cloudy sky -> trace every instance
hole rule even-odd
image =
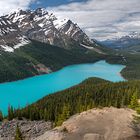
[[[44,7],[48,9],[49,11],[53,12],[60,18],[69,18],[78,24],[91,38],[95,38],[99,40],[103,40],[105,39],[118,37],[124,35],[126,35],[134,31],[139,32],[140,32],[140,0],[0,0],[0,13],[3,14],[13,11],[13,10],[18,8],[25,9],[34,9],[38,7]]]

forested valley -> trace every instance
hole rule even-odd
[[[133,81],[119,82],[115,83],[104,80],[97,78],[90,78],[78,85],[63,91],[53,94],[47,96],[37,102],[26,107],[22,109],[19,109],[21,108],[15,110],[12,106],[8,108],[8,117],[7,115],[8,120],[13,120],[11,119],[16,118],[20,119],[25,118],[31,120],[43,120],[50,121],[54,122],[57,126],[63,124],[61,123],[70,117],[70,116],[80,112],[88,110],[92,108],[97,108],[108,107],[113,106],[119,108],[123,108],[127,107],[136,108],[138,107],[136,103],[140,96],[140,81]]]

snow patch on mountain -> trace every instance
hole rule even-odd
[[[30,41],[25,37],[20,37],[18,38],[19,42],[18,43],[12,46],[4,45],[0,45],[0,46],[4,51],[9,52],[14,52],[14,50],[20,48],[22,46],[24,46],[30,43]]]
[[[21,47],[22,46],[24,46],[30,43],[30,41],[24,37],[21,37],[20,36],[19,41],[21,41],[12,48],[17,49]]]
[[[68,19],[58,19],[53,21],[55,28],[59,29],[58,30],[64,26],[68,21]]]
[[[71,40],[75,41],[80,44],[84,44],[88,46],[95,44],[81,29],[76,23],[74,23],[69,19],[61,19],[56,17],[53,13],[49,13],[46,9],[42,8],[38,8],[38,9],[32,11],[30,10],[25,11],[21,10],[16,10],[18,11],[13,12],[8,15],[0,17],[0,44],[1,48],[5,50],[5,51],[12,52],[16,49],[29,43],[30,41],[28,40],[34,40],[45,43],[48,43],[55,46],[61,47],[66,49],[68,44],[71,44]]]
[[[14,49],[13,48],[6,45],[0,45],[0,48],[1,46],[3,50],[7,52],[14,52]]]
[[[109,39],[101,42],[102,44],[108,46],[106,47],[117,48],[126,48],[131,46],[140,45],[140,33],[136,32],[133,32],[127,35],[123,36],[122,36],[119,38]]]

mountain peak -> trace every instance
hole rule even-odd
[[[39,8],[35,10],[29,10],[25,11],[21,9],[19,9],[6,16],[0,17],[0,33],[1,39],[0,46],[6,46],[10,47],[15,48],[14,46],[18,44],[22,44],[21,39],[18,38],[25,38],[25,36],[28,41],[22,40],[25,42],[31,42],[28,40],[35,40],[41,42],[50,44],[58,46],[63,48],[67,48],[72,40],[80,44],[83,44],[88,45],[93,44],[93,43],[77,24],[73,23],[70,19],[60,19],[56,17],[53,13],[49,13],[45,8]]]
[[[48,12],[45,8],[37,8],[34,12],[39,16],[43,16],[49,13]]]

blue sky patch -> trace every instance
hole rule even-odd
[[[35,9],[39,7],[53,7],[67,4],[74,2],[85,2],[88,0],[40,0],[36,1],[36,2],[31,4],[30,7],[31,9]]]

